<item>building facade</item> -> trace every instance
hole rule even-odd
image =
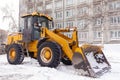
[[[20,16],[26,13],[30,13],[34,11],[36,11],[47,14],[53,17],[54,21],[54,24],[55,28],[75,27],[77,27],[78,31],[78,36],[80,44],[81,43],[120,43],[120,0],[19,0],[20,2]],[[20,17],[20,26],[22,26],[22,21]],[[70,37],[71,37],[71,33],[65,33]]]

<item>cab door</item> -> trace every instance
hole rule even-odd
[[[32,35],[31,37],[32,33],[32,26],[31,25],[32,17],[25,17],[24,19],[24,23],[23,36],[23,41],[26,42],[30,42],[32,39]]]
[[[33,16],[32,19],[32,40],[38,40],[40,37],[40,26],[38,25],[39,23],[38,22],[38,18],[40,17],[36,16]]]

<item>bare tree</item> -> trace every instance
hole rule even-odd
[[[17,24],[15,23],[17,23],[14,16],[13,17],[14,10],[13,10],[7,5],[1,8],[0,9],[3,13],[3,19],[2,17],[3,21],[3,22],[8,23],[8,28],[9,26],[8,32],[4,30],[1,30],[0,28],[0,54],[3,54],[4,52],[4,46],[1,44],[5,43],[7,36],[7,34],[13,32],[17,31]]]
[[[3,21],[8,20],[9,20],[9,24],[8,27],[9,25],[9,30],[7,31],[12,32],[17,31],[17,23],[13,15],[14,10],[13,10],[7,5],[3,7],[2,6],[1,10],[4,14],[3,17]]]

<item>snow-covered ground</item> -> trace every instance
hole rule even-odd
[[[22,64],[18,65],[12,65],[8,64],[6,57],[6,55],[0,55],[0,80],[120,80],[120,69],[119,71],[120,67],[120,44],[108,44],[106,45],[105,45],[104,49],[104,53],[106,56],[112,67],[111,71],[105,74],[99,78],[92,78],[79,75],[78,75],[72,66],[66,66],[61,63],[56,69],[52,68],[44,67],[40,67],[37,61],[33,59],[29,58],[25,58],[25,59]]]

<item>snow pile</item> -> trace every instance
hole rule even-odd
[[[120,48],[120,44],[106,44],[108,45],[104,45],[104,49],[103,49],[105,53],[108,57],[114,57],[112,56],[116,57],[119,57],[120,59],[120,51],[119,53]]]
[[[119,75],[120,77],[120,69],[119,71],[120,65],[120,55],[119,51],[120,45],[113,45],[107,44],[104,49],[104,53],[108,59],[108,60],[110,63],[112,67],[111,72],[109,72],[105,74],[99,78],[93,78],[82,76],[77,74],[77,71],[72,67],[74,66],[65,66],[65,65],[61,63],[56,69],[52,68],[45,67],[41,67],[36,60],[28,58],[25,58],[25,59],[22,64],[18,65],[12,65],[8,64],[6,57],[6,55],[0,55],[0,80],[120,80]]]
[[[104,45],[104,47],[103,51],[108,60],[108,61],[112,62],[116,62],[114,63],[119,62],[120,62],[120,44],[106,44],[108,45]]]

